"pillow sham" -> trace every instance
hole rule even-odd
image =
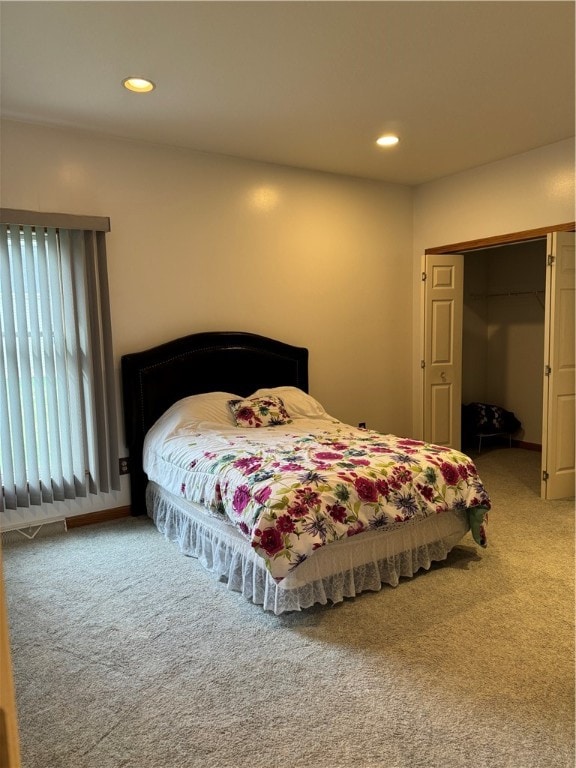
[[[235,399],[229,400],[228,404],[237,426],[247,428],[256,428],[288,424],[292,421],[282,399],[277,396],[271,395],[260,397],[253,397],[246,399]]]
[[[229,399],[238,398],[237,394],[226,392],[211,392],[186,397],[173,404],[155,423],[148,432],[145,439],[145,449],[159,445],[173,437],[195,431],[209,429],[235,429],[235,423],[228,405]]]
[[[262,388],[253,393],[251,397],[277,396],[281,398],[292,419],[303,418],[331,418],[322,405],[313,397],[297,387],[285,385],[273,388]]]
[[[173,427],[182,429],[193,428],[204,422],[226,426],[234,426],[234,421],[228,407],[229,400],[238,396],[233,393],[221,392],[210,392],[186,397],[173,404],[165,413],[161,419],[171,423]]]

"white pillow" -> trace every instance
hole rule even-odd
[[[331,418],[320,403],[310,395],[298,388],[293,386],[282,386],[273,388],[262,388],[253,393],[250,397],[258,397],[274,395],[279,396],[282,400],[288,413],[292,419],[305,418],[311,419],[316,418]]]
[[[165,439],[187,431],[200,429],[204,426],[214,428],[219,426],[234,427],[235,423],[228,405],[229,399],[236,399],[240,396],[231,393],[223,392],[212,392],[190,396],[182,399],[173,404],[157,421],[150,429],[148,435],[153,435],[155,439]]]

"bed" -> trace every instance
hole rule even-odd
[[[344,600],[387,583],[391,586],[442,559],[470,532],[479,546],[486,546],[486,522],[490,501],[471,459],[459,452],[409,439],[356,428],[336,420],[308,391],[308,350],[249,332],[204,332],[190,335],[122,358],[122,381],[126,439],[130,455],[132,514],[148,514],[160,532],[178,545],[181,552],[196,558],[230,588],[276,614]]]

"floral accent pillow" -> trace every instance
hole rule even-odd
[[[276,426],[291,423],[292,420],[285,407],[283,400],[277,396],[266,396],[262,397],[254,397],[247,399],[228,400],[228,404],[238,427],[243,427],[256,428],[270,426]]]
[[[281,397],[293,421],[299,418],[312,419],[332,419],[321,404],[311,396],[299,388],[292,386],[281,386],[273,388],[262,388],[252,393],[249,397],[267,397],[274,396]]]

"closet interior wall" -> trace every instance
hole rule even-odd
[[[522,429],[514,438],[527,444],[542,445],[542,435],[545,296],[546,270],[546,239],[540,239],[467,252],[464,259],[463,355],[462,386],[463,403],[484,402],[499,405],[513,412],[522,423]]]

